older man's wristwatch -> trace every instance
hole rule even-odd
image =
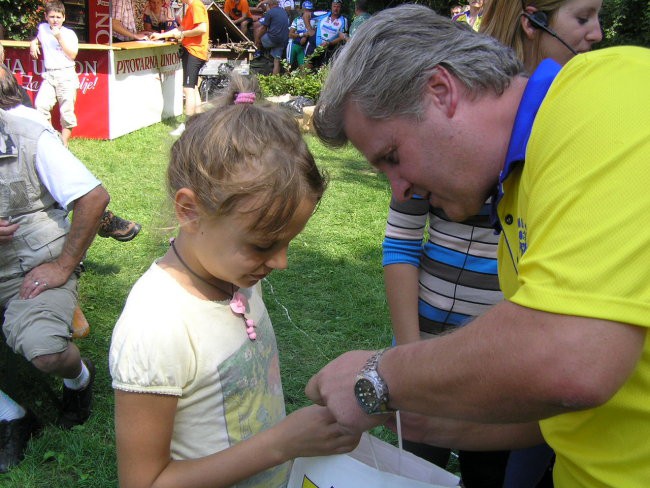
[[[365,413],[370,414],[381,414],[395,411],[388,407],[389,396],[388,387],[377,371],[380,359],[386,349],[384,349],[372,355],[363,368],[357,375],[354,389],[355,395],[360,406]]]

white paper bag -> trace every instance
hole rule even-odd
[[[399,449],[371,435],[364,433],[357,448],[348,454],[322,457],[297,458],[294,462],[287,488],[450,488],[457,487],[459,483],[458,477],[429,462],[410,453]]]

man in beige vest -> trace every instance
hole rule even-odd
[[[4,65],[0,65],[0,308],[6,342],[16,353],[23,356],[42,372],[63,378],[63,406],[57,423],[64,429],[85,423],[91,413],[94,366],[88,358],[82,359],[78,348],[71,342],[73,314],[77,304],[77,283],[79,264],[97,232],[101,217],[109,201],[109,195],[98,180],[63,145],[53,129],[20,112],[33,110],[20,105],[21,93],[14,76]],[[33,414],[0,392],[0,472],[5,472],[21,460],[29,438],[38,430],[39,423]],[[10,113],[4,109],[17,106],[24,107]],[[74,220],[67,219],[70,211],[74,211]]]

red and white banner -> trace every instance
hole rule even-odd
[[[73,132],[74,136],[103,139],[108,137],[108,114],[109,93],[108,89],[109,65],[109,51],[80,50],[75,61],[75,69],[78,75],[80,84],[75,109],[78,121],[78,127]],[[5,63],[14,74],[20,85],[26,89],[33,103],[42,81],[41,74],[44,70],[42,58],[37,60],[31,58],[28,49],[6,47]],[[60,129],[58,111],[56,107],[52,112],[52,121],[55,128]]]
[[[182,114],[182,72],[176,45],[140,44],[134,49],[80,49],[75,62],[75,67],[80,82],[75,109],[79,125],[73,130],[73,137],[83,137],[97,139],[111,139],[158,122],[165,118]],[[28,47],[7,47],[5,49],[5,63],[28,93],[33,101],[42,81],[41,76],[44,68],[42,59],[36,60],[31,58]],[[60,129],[58,110],[56,105],[52,112],[52,121],[55,128]]]
[[[111,33],[110,18],[110,5],[109,0],[89,0],[88,5],[88,14],[89,42],[93,44],[110,44],[112,32]]]

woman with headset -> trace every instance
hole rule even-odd
[[[524,0],[520,2],[509,0],[491,0],[486,3],[480,32],[490,35],[513,49],[524,63],[528,71],[532,72],[543,59],[550,58],[563,65],[577,54],[591,50],[593,45],[602,39],[602,32],[598,16],[602,5],[602,0]]]
[[[490,35],[513,49],[524,64],[528,72],[532,73],[543,59],[550,58],[563,66],[576,55],[591,50],[594,44],[602,40],[602,32],[598,16],[602,5],[602,0],[521,0],[521,2],[510,0],[488,0],[485,6],[480,32]],[[549,477],[544,476],[553,459],[553,453],[550,447],[545,444],[537,447],[513,451],[511,452],[505,475],[504,488],[530,488],[553,485]]]

